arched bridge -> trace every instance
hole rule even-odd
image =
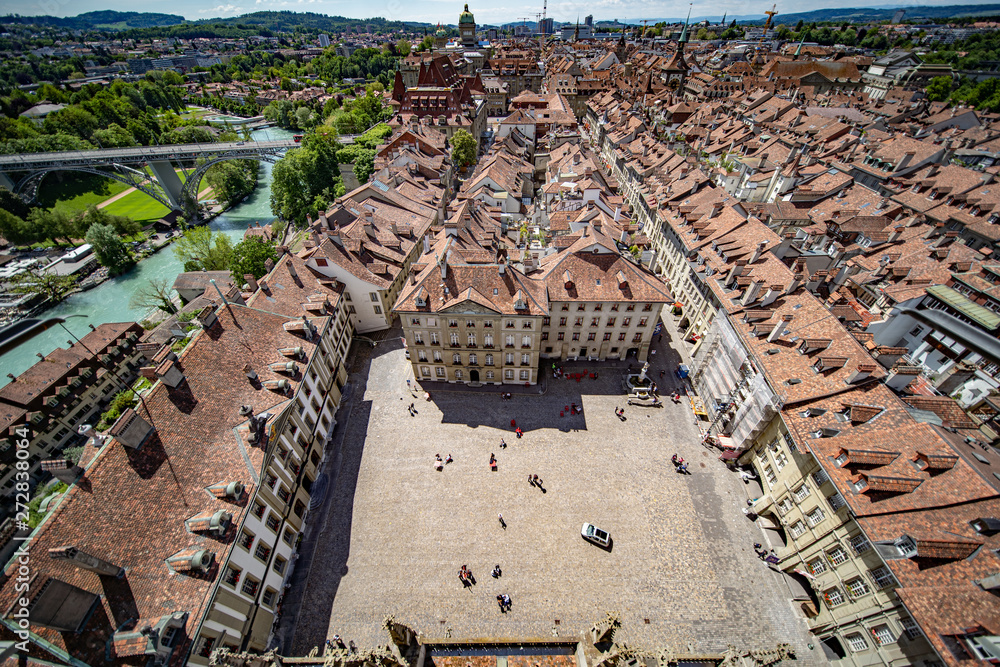
[[[273,140],[122,148],[85,151],[52,152],[8,155],[0,155],[0,183],[31,202],[35,200],[44,177],[54,171],[66,170],[87,172],[114,179],[144,192],[169,208],[183,211],[187,202],[196,202],[201,178],[209,167],[221,161],[237,159],[249,159],[275,163],[285,151],[299,145],[293,140]],[[173,164],[195,164],[198,159],[202,160],[183,183],[175,171]],[[149,164],[152,178],[142,167]]]

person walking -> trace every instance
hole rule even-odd
[[[500,445],[501,449],[506,449],[507,445],[507,444],[503,438],[501,438],[501,440]]]
[[[498,513],[498,520],[502,528],[502,529],[506,530],[507,525],[502,515],[502,513]]]
[[[534,486],[534,482],[533,475],[529,474],[528,477],[529,484],[532,486]]]

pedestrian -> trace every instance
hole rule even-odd
[[[664,377],[665,371],[666,370],[661,370],[659,374],[659,377],[662,379]]]
[[[650,354],[651,356],[655,356],[656,352],[656,350],[655,349],[651,349]]]
[[[505,601],[504,600],[503,595],[497,595],[497,599],[499,608],[502,613],[506,613]]]
[[[409,379],[408,380],[407,378],[406,383],[409,390],[411,387],[411,380]]]
[[[518,428],[515,429],[516,436],[518,439],[522,438],[523,433],[519,426]]]
[[[501,526],[504,530],[506,529],[507,525],[502,515],[502,513],[498,513],[498,520]]]
[[[532,486],[534,486],[534,482],[533,475],[529,474],[528,477],[529,484]]]
[[[536,485],[540,488],[542,487],[542,480],[538,477],[537,473],[535,476],[534,474],[534,481]]]
[[[503,438],[501,438],[501,442],[500,445],[501,449],[505,449],[507,446],[507,444]]]

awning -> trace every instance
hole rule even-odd
[[[730,451],[725,451],[721,454],[719,458],[724,461],[729,460],[734,460],[739,458],[740,452],[729,450]]]

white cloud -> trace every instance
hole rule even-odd
[[[225,14],[237,14],[245,11],[242,7],[231,4],[227,4],[225,5],[220,5],[213,8],[199,10],[199,13],[204,14],[209,13],[217,16]]]

